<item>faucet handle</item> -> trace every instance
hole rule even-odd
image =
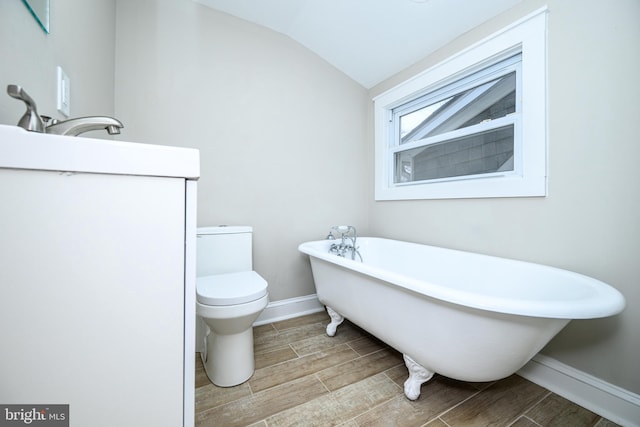
[[[18,126],[19,126],[29,131],[38,132],[44,132],[45,125],[42,119],[38,114],[35,102],[26,92],[21,86],[15,85],[7,85],[7,91],[8,95],[14,98],[22,101],[26,104],[27,110],[18,122]]]

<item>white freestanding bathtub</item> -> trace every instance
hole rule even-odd
[[[548,266],[406,242],[377,238],[363,237],[356,240],[363,262],[328,253],[332,240],[307,242],[300,245],[298,250],[309,255],[318,298],[326,306],[332,320],[326,331],[332,337],[338,325],[346,318],[403,353],[409,376],[404,388],[406,396],[413,401],[419,397],[421,384],[430,379],[434,373],[465,381],[492,381],[511,375],[523,366],[571,320],[611,316],[623,311],[625,298],[614,288],[593,278]]]

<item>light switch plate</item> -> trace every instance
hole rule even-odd
[[[59,65],[57,68],[57,110],[68,118],[70,115],[70,79],[64,71]]]

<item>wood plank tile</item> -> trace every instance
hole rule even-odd
[[[274,386],[308,375],[312,374],[357,358],[358,354],[351,349],[348,345],[344,344],[329,349],[287,361],[279,364],[256,370],[253,376],[249,381],[250,386],[254,392],[261,391]]]
[[[260,347],[261,343],[265,343],[270,341],[278,336],[279,332],[274,328],[272,324],[267,324],[253,328],[254,353],[258,353],[262,351]],[[280,345],[280,347],[286,347],[286,343],[279,343],[285,345]],[[264,351],[271,351],[276,348],[267,349]]]
[[[399,391],[395,398],[358,417],[356,420],[359,425],[368,426],[419,427],[436,418],[445,411],[478,393],[476,389],[467,383],[453,380],[441,376],[437,376],[422,386],[421,395],[417,401],[411,401],[406,398],[400,385],[396,384]]]
[[[374,337],[368,334],[359,339],[349,342],[349,346],[355,350],[359,354],[363,356],[388,347],[388,345]]]
[[[290,346],[286,346],[269,352],[262,352],[254,354],[255,367],[256,370],[297,358],[298,356],[291,348]]]
[[[495,383],[473,397],[440,417],[446,423],[453,426],[507,426],[544,397],[549,391],[516,375],[513,375]]]
[[[382,372],[393,367],[403,363],[401,354],[393,350],[388,348],[379,351],[339,365],[327,369],[318,373],[318,378],[326,385],[329,390],[333,391],[350,384],[352,384],[365,378]]]
[[[266,324],[258,326],[254,326],[253,328],[253,332],[254,338],[255,340],[255,337],[259,337],[265,335],[277,334],[278,332],[276,328],[270,323],[271,324]]]
[[[602,418],[596,423],[595,427],[623,427],[607,419],[603,418]]]
[[[537,427],[572,426],[620,427],[517,376],[490,383],[470,383],[454,381],[437,375],[423,386],[420,398],[415,403],[405,398],[401,387],[409,375],[400,354],[348,321],[339,327],[336,337],[327,337],[325,331],[329,319],[325,312],[254,327],[256,372],[249,382],[232,388],[218,388],[210,383],[196,353],[196,426],[234,426],[267,427],[286,425],[338,425],[342,427],[381,426],[397,427],[422,426],[432,427],[489,426]]]
[[[438,418],[432,421],[425,425],[425,427],[451,427]]]
[[[392,399],[377,407],[358,416],[355,420],[358,426],[374,427],[379,426],[392,426],[397,427],[402,426],[413,425],[422,426],[429,418],[421,420],[418,413],[414,409],[409,400],[404,397],[402,390],[398,388],[395,395]]]
[[[269,427],[284,427],[288,426],[293,427],[303,426],[308,427],[314,427],[335,426],[341,421],[340,410],[340,406],[331,395],[325,395],[290,409],[269,417],[266,421]]]
[[[298,317],[277,322],[275,322],[272,324],[275,329],[279,331],[283,331],[287,329],[294,328],[305,325],[318,323],[322,324],[326,326],[330,320],[329,316],[325,311],[320,312]]]
[[[564,426],[568,425],[575,426],[594,426],[600,418],[600,416],[558,395],[551,394],[524,415],[535,422],[546,427]]]
[[[521,417],[517,419],[515,423],[514,423],[509,427],[540,427],[540,425],[532,421],[528,418],[524,416],[521,416]]]
[[[364,331],[351,324],[341,325],[338,332],[333,338],[325,334],[327,333],[320,334],[291,343],[290,345],[297,354],[301,356],[315,352],[325,350],[344,343],[350,343],[353,341],[363,338],[365,335]]]
[[[394,367],[385,371],[385,374],[396,383],[399,387],[403,387],[404,383],[408,377],[408,370],[403,362],[402,364]]]
[[[256,336],[254,334],[254,352],[256,353],[273,351],[287,347],[291,343],[305,339],[317,335],[325,334],[325,327],[319,323],[313,323],[295,328],[291,328],[280,332],[276,331],[273,333],[267,333]]]
[[[196,366],[195,373],[195,389],[211,384],[210,380],[207,376],[202,362],[200,353],[196,353],[195,368]]]
[[[355,416],[393,397],[397,392],[397,386],[386,376],[380,374],[342,388],[330,395],[322,396],[310,402],[277,414],[267,419],[267,424],[271,427],[297,426],[314,427],[320,427],[336,425],[346,422]]]
[[[256,393],[252,396],[246,397],[196,414],[196,426],[210,426],[243,427],[267,418],[274,414],[302,404],[328,393],[322,383],[313,376],[308,376],[268,390],[267,392]]]
[[[196,412],[203,412],[212,408],[237,400],[247,397],[250,397],[252,393],[248,383],[244,383],[237,386],[221,388],[210,383],[206,386],[196,389],[195,394],[195,402]]]
[[[332,396],[341,404],[345,411],[344,415],[347,419],[351,419],[384,403],[396,397],[400,391],[397,385],[384,374],[380,373],[344,387],[332,392]]]

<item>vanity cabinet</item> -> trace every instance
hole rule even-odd
[[[199,156],[197,150],[91,139],[34,134],[12,126],[0,126],[0,363],[0,404],[70,404],[70,426],[193,426],[194,384],[194,365],[196,181],[199,175]]]

